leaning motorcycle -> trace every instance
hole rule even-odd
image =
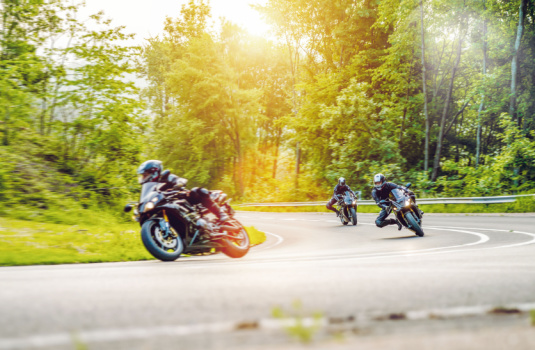
[[[424,232],[422,229],[422,216],[418,207],[409,194],[407,190],[411,185],[409,182],[404,189],[393,189],[389,195],[389,199],[382,202],[388,205],[388,213],[394,212],[398,221],[403,225],[420,237],[424,236]]]
[[[350,191],[346,191],[338,200],[337,204],[339,207],[339,213],[340,213],[339,217],[342,224],[347,225],[350,221],[353,225],[357,225],[357,213],[356,215],[357,203],[356,199]]]
[[[229,220],[221,223],[206,215],[210,212],[200,204],[192,205],[186,199],[187,193],[183,188],[179,190],[165,191],[160,190],[164,184],[156,182],[143,183],[139,202],[126,204],[124,211],[128,212],[134,209],[134,219],[140,223],[142,241],[147,250],[156,258],[165,261],[175,261],[182,253],[193,254],[204,254],[216,251],[220,251],[232,258],[239,258],[244,256],[250,248],[250,242],[248,234],[243,226],[234,217],[235,211],[231,208],[227,195],[220,191],[211,191],[209,196],[229,215]]]

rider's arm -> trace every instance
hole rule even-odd
[[[167,181],[168,186],[173,189],[179,189],[183,188],[186,184],[187,183],[187,179],[181,178],[173,174],[170,174]]]
[[[333,196],[334,198],[338,198],[338,192],[337,194],[338,189],[338,185],[336,185],[333,192]]]
[[[381,207],[383,207],[379,204],[380,200],[376,192],[376,189],[373,189],[372,192],[372,197],[375,201],[378,206]]]

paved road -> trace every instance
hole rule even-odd
[[[462,348],[502,348],[535,348],[535,327],[529,327],[529,314],[521,312],[487,314],[490,308],[505,306],[522,310],[535,309],[535,215],[468,216],[460,215],[425,215],[424,238],[416,237],[411,231],[391,226],[381,229],[374,226],[374,215],[360,213],[358,226],[342,226],[332,214],[298,213],[263,213],[243,212],[238,214],[243,223],[268,232],[267,242],[252,249],[244,259],[233,260],[223,255],[179,259],[171,264],[154,261],[142,262],[0,268],[0,349],[50,348],[131,349],[300,348],[299,342],[284,334],[282,321],[271,316],[277,307],[290,316],[303,316],[306,324],[314,314],[322,315],[317,321],[321,325],[312,347],[352,348],[356,343],[368,347],[411,348],[429,345]],[[346,342],[333,343],[334,336],[343,336]]]

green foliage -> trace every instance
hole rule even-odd
[[[249,236],[251,245],[257,245],[261,244],[266,241],[266,235],[264,232],[260,231],[253,226],[249,227],[246,227],[246,230]]]
[[[124,33],[124,27],[112,27],[110,20],[104,19],[101,12],[86,19],[77,19],[78,5],[71,5],[64,1],[24,1],[2,0],[0,8],[0,129],[3,143],[0,147],[0,199],[2,203],[1,215],[54,222],[75,221],[73,215],[81,216],[80,220],[85,220],[84,209],[113,206],[114,211],[119,202],[132,195],[131,186],[142,143],[141,134],[145,120],[141,115],[142,103],[136,98],[137,88],[126,78],[135,72],[131,60],[134,49],[124,44],[133,36]],[[90,29],[91,24],[100,29]]]
[[[91,262],[124,261],[153,259],[141,243],[139,236],[139,225],[134,223],[128,224],[119,224],[109,221],[104,225],[71,225],[42,223],[0,218],[2,229],[0,252],[0,266],[39,264],[54,264]],[[99,216],[98,212],[92,212],[94,218]]]

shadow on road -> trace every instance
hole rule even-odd
[[[419,238],[419,237],[415,235],[411,235],[411,236],[393,237],[383,238],[380,239],[385,240],[393,240],[404,239]]]

